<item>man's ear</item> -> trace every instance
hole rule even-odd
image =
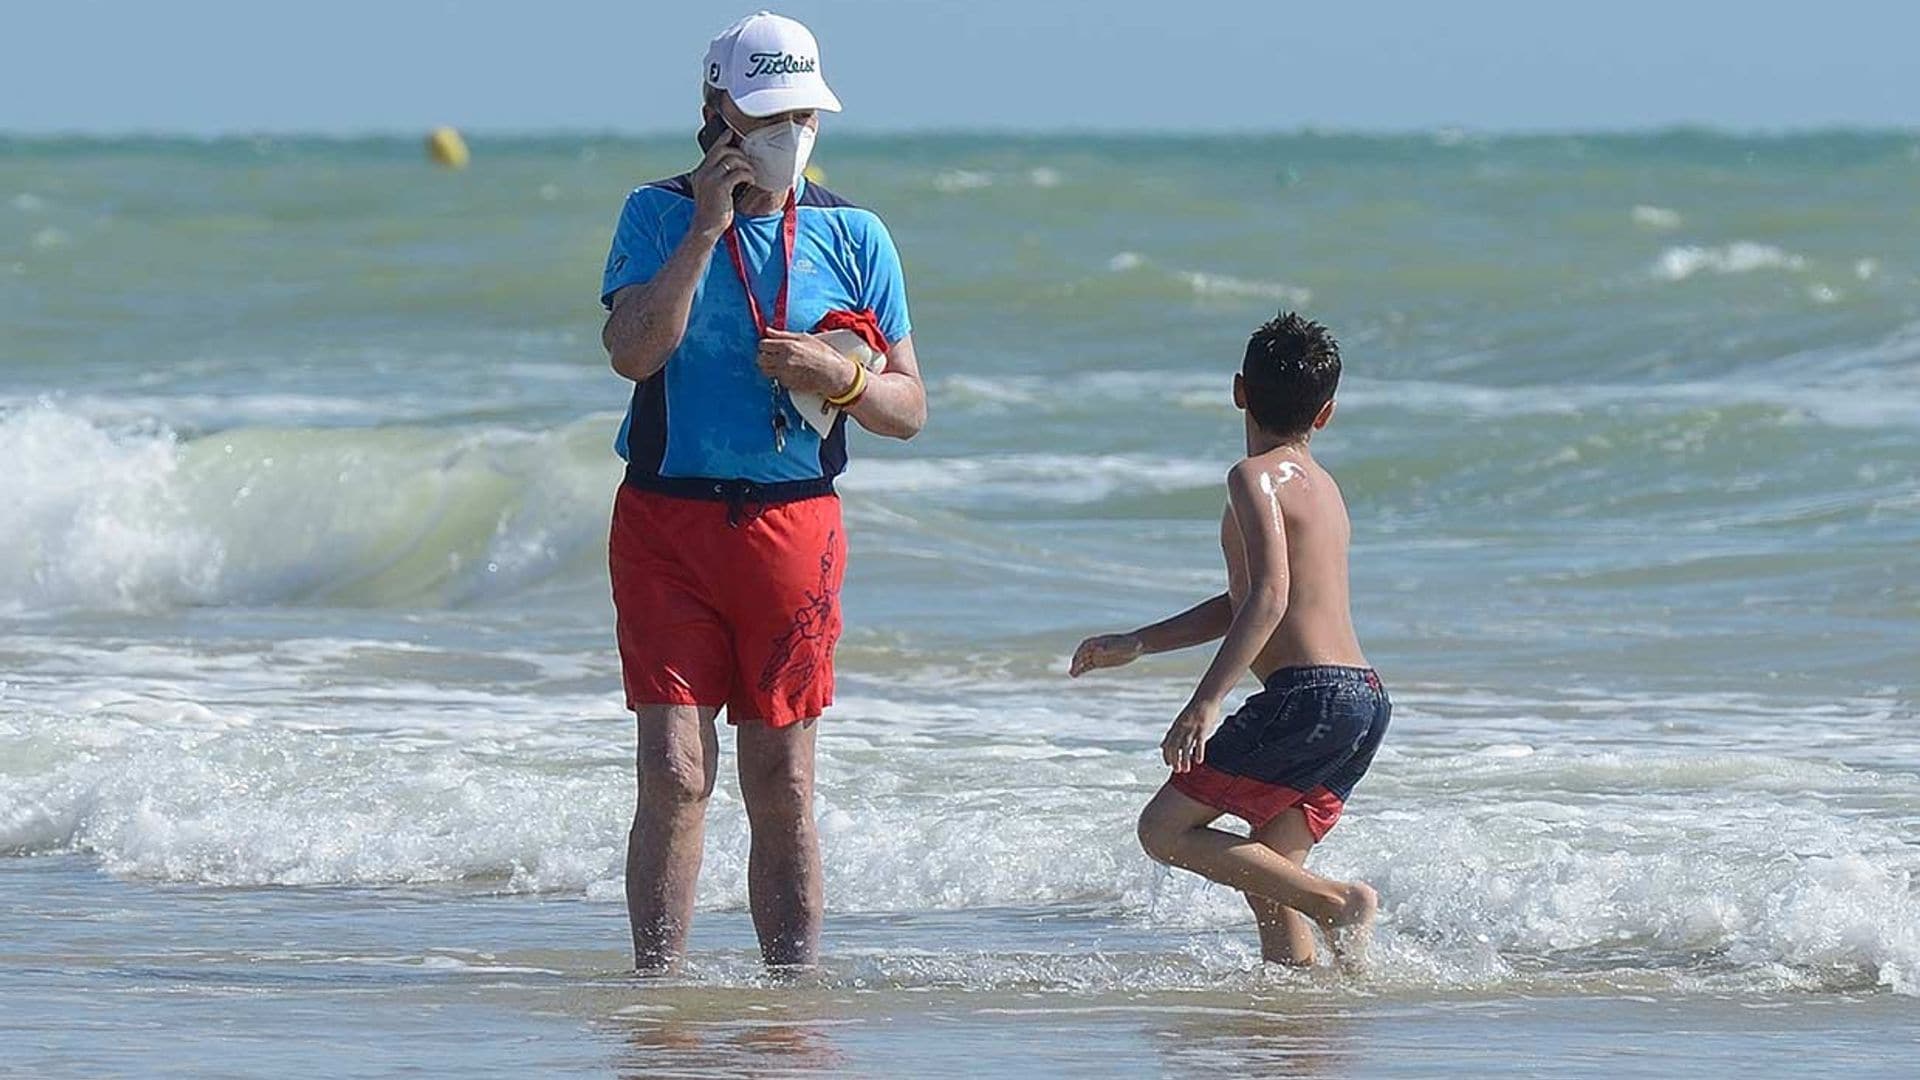
[[[1232,386],[1234,404],[1236,408],[1244,411],[1247,407],[1244,379],[1244,375],[1240,373],[1235,373]]]
[[[1324,429],[1333,417],[1337,402],[1330,398],[1322,407],[1314,419],[1312,425],[1314,430]]]

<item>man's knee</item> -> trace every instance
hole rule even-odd
[[[811,821],[813,790],[813,762],[803,755],[777,755],[751,761],[743,759],[740,779],[743,799],[751,823],[757,828],[786,828],[803,827]]]
[[[642,759],[640,794],[642,803],[657,808],[671,808],[703,805],[711,795],[714,784],[713,775],[696,754],[669,749],[666,753]]]
[[[741,726],[739,742],[739,778],[743,800],[751,823],[757,829],[804,829],[811,825],[815,765],[811,726],[800,726],[777,729]]]
[[[741,777],[743,799],[751,823],[758,827],[803,826],[811,821],[813,782],[811,764],[802,762],[785,762],[752,770]]]
[[[637,708],[638,736],[636,756],[640,804],[662,812],[679,807],[703,805],[713,792],[718,751],[712,711],[697,707],[656,705]]]

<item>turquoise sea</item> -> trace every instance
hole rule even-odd
[[[28,1076],[561,1075],[1907,1075],[1920,1033],[1920,134],[1156,137],[852,137],[825,132],[817,156],[831,188],[881,213],[901,246],[933,422],[911,445],[857,437],[843,489],[852,536],[840,699],[820,734],[828,915],[824,969],[793,986],[762,975],[745,911],[745,818],[723,765],[688,970],[662,983],[629,976],[620,870],[633,789],[603,563],[618,466],[609,448],[628,391],[599,350],[599,269],[625,192],[691,165],[692,139],[476,138],[469,171],[435,171],[414,139],[0,139],[0,1073]],[[1140,855],[1131,819],[1162,776],[1154,746],[1207,660],[1196,651],[1069,683],[1064,659],[1081,636],[1163,616],[1220,587],[1214,526],[1241,435],[1228,384],[1248,331],[1283,307],[1329,322],[1347,357],[1338,417],[1315,447],[1351,500],[1357,623],[1397,702],[1393,735],[1316,864],[1381,888],[1384,920],[1364,973],[1264,971],[1240,899]]]

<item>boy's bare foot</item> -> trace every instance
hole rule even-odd
[[[1337,914],[1323,921],[1330,948],[1340,966],[1351,970],[1364,963],[1379,905],[1378,893],[1369,885],[1357,882],[1346,886],[1347,893],[1343,909]]]

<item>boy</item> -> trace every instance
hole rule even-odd
[[[1389,698],[1362,654],[1351,620],[1347,566],[1350,524],[1338,486],[1309,453],[1309,438],[1331,420],[1340,369],[1339,347],[1325,327],[1288,312],[1253,333],[1232,392],[1245,417],[1247,456],[1227,474],[1229,502],[1220,530],[1229,588],[1187,611],[1132,633],[1092,637],[1078,646],[1070,675],[1127,664],[1141,655],[1178,649],[1224,638],[1215,658],[1160,746],[1173,774],[1140,815],[1138,837],[1150,857],[1243,891],[1257,919],[1265,960],[1306,967],[1315,961],[1309,916],[1326,928],[1337,950],[1348,933],[1369,928],[1378,908],[1378,895],[1366,884],[1334,882],[1303,868],[1310,849],[1332,827],[1355,783],[1365,773],[1389,724]],[[1209,739],[1227,694],[1248,668],[1265,684]],[[1242,817],[1253,827],[1250,839],[1209,827],[1222,813]]]

